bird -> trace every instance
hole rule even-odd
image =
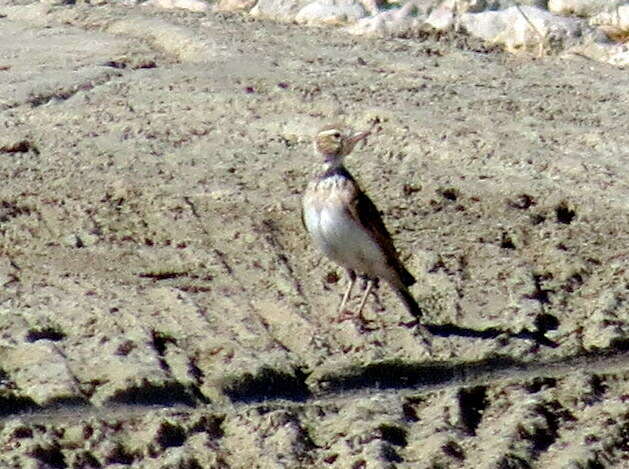
[[[390,234],[385,226],[379,211],[344,165],[344,160],[359,143],[371,135],[378,120],[368,130],[359,132],[348,132],[344,125],[336,123],[326,125],[317,132],[313,140],[315,155],[322,158],[322,171],[307,185],[302,201],[302,221],[314,244],[325,256],[345,269],[350,282],[339,306],[339,315],[343,315],[357,277],[361,276],[368,281],[358,309],[360,316],[373,285],[380,279],[386,281],[401,300],[418,324],[423,312],[409,290],[416,280],[399,259]]]

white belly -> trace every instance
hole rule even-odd
[[[330,259],[344,267],[355,271],[359,274],[366,274],[373,277],[381,277],[386,274],[383,268],[387,265],[385,257],[377,244],[358,222],[353,219],[347,211],[340,199],[332,194],[328,198],[321,200],[317,203],[304,203],[304,218],[306,226],[316,246]]]

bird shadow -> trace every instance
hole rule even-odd
[[[420,320],[423,326],[432,334],[439,337],[448,337],[455,336],[468,338],[489,339],[501,338],[506,340],[509,339],[520,339],[533,341],[536,345],[557,348],[559,344],[545,336],[548,331],[555,330],[559,327],[559,320],[553,315],[547,313],[537,314],[534,323],[535,329],[532,330],[524,328],[516,332],[496,327],[491,327],[483,329],[477,329],[466,327],[462,327],[452,323],[434,324],[427,324]],[[382,312],[386,309],[377,292],[379,286],[378,279],[376,279],[371,293],[374,298],[375,304],[377,311]],[[362,289],[366,289],[366,283],[367,279],[360,276],[363,281]]]
[[[545,336],[547,330],[538,328],[534,330],[525,329],[515,332],[495,327],[491,327],[483,329],[475,329],[466,327],[462,327],[451,323],[444,324],[424,324],[424,327],[433,335],[439,337],[448,337],[455,336],[468,338],[489,339],[501,338],[508,339],[520,339],[533,341],[537,345],[553,348],[557,348],[559,344]]]

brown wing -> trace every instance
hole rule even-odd
[[[385,226],[381,216],[375,204],[370,200],[368,196],[359,189],[357,189],[349,206],[350,215],[361,223],[368,231],[384,252],[390,265],[398,272],[403,283],[407,286],[414,284],[416,280],[400,262],[390,234]]]

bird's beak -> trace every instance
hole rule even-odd
[[[371,130],[367,130],[369,131],[365,131],[358,133],[357,133],[347,139],[347,147],[345,151],[345,154],[349,154],[357,144],[371,134]]]

